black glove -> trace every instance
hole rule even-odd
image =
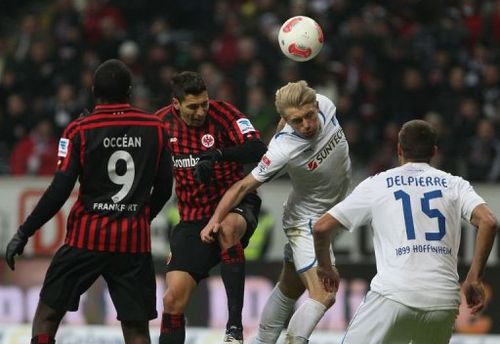
[[[7,245],[5,256],[6,261],[11,270],[15,270],[15,263],[14,256],[22,254],[25,246],[28,241],[28,236],[18,230]]]
[[[195,168],[194,175],[195,179],[199,182],[208,185],[212,179],[214,172],[214,162],[222,160],[222,152],[218,149],[212,149],[214,150],[209,150],[200,154],[198,163]]]

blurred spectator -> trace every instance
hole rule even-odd
[[[46,109],[45,113],[50,113],[53,117],[55,125],[55,134],[59,137],[62,132],[69,122],[75,118],[81,111],[85,104],[79,103],[76,97],[74,87],[68,83],[62,83],[56,88],[56,96],[46,103]]]
[[[263,142],[269,142],[275,132],[279,120],[279,116],[276,111],[273,103],[266,94],[261,86],[254,86],[249,89],[246,96],[247,100],[247,105],[244,112],[252,122],[252,123],[261,133]]]
[[[6,101],[6,111],[4,115],[3,125],[0,128],[1,131],[0,136],[0,140],[3,141],[6,146],[10,151],[16,143],[16,142],[23,138],[27,135],[30,125],[31,120],[28,116],[28,112],[26,103],[24,97],[17,93],[9,95]]]
[[[469,140],[466,162],[466,178],[472,181],[479,181],[498,182],[500,175],[500,140],[495,137],[495,127],[492,121],[487,119],[483,119],[478,123],[476,135]]]
[[[167,103],[171,97],[170,78],[179,70],[193,70],[201,72],[206,81],[211,97],[232,101],[238,107],[246,110],[254,123],[266,135],[271,135],[274,129],[273,90],[289,82],[305,79],[315,88],[333,99],[352,143],[351,155],[360,176],[390,167],[393,147],[392,128],[399,123],[414,118],[430,118],[441,126],[443,137],[440,142],[442,153],[434,162],[450,172],[465,172],[469,143],[476,135],[477,125],[485,118],[490,119],[495,133],[500,131],[500,0],[424,1],[409,1],[285,0],[236,1],[224,0],[150,0],[146,5],[138,0],[121,1],[103,0],[58,0],[50,2],[27,0],[20,3],[8,0],[0,14],[0,133],[0,141],[9,156],[13,146],[27,134],[31,123],[48,116],[55,125],[56,136],[66,121],[92,105],[91,86],[93,71],[105,58],[120,58],[133,70],[135,81],[133,97],[134,105],[153,110]],[[278,29],[285,20],[295,14],[309,15],[320,23],[325,39],[323,50],[315,59],[305,63],[296,63],[284,57],[277,43]]]
[[[48,176],[53,174],[56,168],[57,160],[57,142],[53,135],[53,127],[50,121],[45,119],[37,123],[28,136],[17,143],[13,149],[10,160],[10,166],[11,174],[15,176],[26,175]]]

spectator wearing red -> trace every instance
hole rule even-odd
[[[23,175],[33,175],[44,176],[51,175],[55,172],[57,163],[57,142],[53,134],[53,127],[51,121],[44,119],[37,123],[35,127],[31,130],[30,134],[18,142],[14,147],[11,155],[10,162],[11,174],[16,176]]]

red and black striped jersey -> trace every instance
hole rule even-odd
[[[90,115],[81,117],[70,123],[64,132],[59,144],[58,174],[78,175],[80,184],[78,198],[72,208],[68,218],[66,244],[74,247],[97,251],[134,253],[151,251],[150,229],[150,200],[152,187],[157,184],[159,170],[165,175],[160,178],[166,178],[171,167],[171,157],[165,145],[166,136],[162,122],[155,116],[134,108],[127,104],[116,104],[112,105],[98,105]],[[170,191],[172,186],[172,177],[170,172]]]
[[[199,127],[187,125],[178,114],[173,105],[169,105],[161,109],[156,113],[163,121],[169,138],[166,143],[172,155],[176,185],[175,190],[181,219],[185,221],[193,221],[209,219],[213,213],[219,201],[230,186],[243,177],[243,164],[232,161],[219,161],[214,164],[214,181],[208,185],[198,182],[194,177],[194,171],[200,154],[210,149],[223,149],[228,147],[242,144],[247,141],[260,138],[260,133],[254,128],[249,120],[237,109],[227,102],[210,100],[208,112],[205,123]]]

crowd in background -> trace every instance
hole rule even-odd
[[[1,0],[0,5],[0,175],[51,175],[55,167],[58,138],[65,126],[85,109],[93,108],[91,88],[93,70],[107,58],[119,58],[131,68],[135,77],[132,99],[134,105],[152,112],[170,102],[169,80],[175,71],[198,70],[207,82],[210,98],[231,101],[247,115],[268,140],[279,120],[273,104],[275,90],[290,81],[305,79],[312,86],[335,101],[338,115],[350,144],[354,170],[364,176],[376,173],[397,164],[395,152],[399,125],[413,117],[432,121],[440,133],[440,152],[433,162],[436,166],[474,181],[500,181],[500,141],[498,137],[500,118],[500,0],[419,1],[415,0],[387,1],[311,0],[126,0],[57,0],[53,1]],[[308,15],[320,23],[324,32],[325,44],[321,53],[309,62],[299,63],[286,59],[280,52],[277,41],[278,28],[287,18],[296,15]]]

